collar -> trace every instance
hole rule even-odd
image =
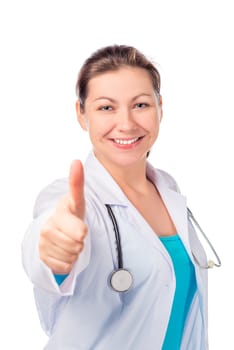
[[[154,183],[160,194],[165,204],[179,234],[193,262],[190,246],[188,232],[187,212],[186,197],[181,194],[175,181],[169,174],[161,170],[154,168],[148,161],[147,164],[146,171],[149,179]],[[98,197],[98,200],[104,205],[106,204],[123,206],[128,207],[132,206],[131,202],[128,199],[113,178],[104,167],[97,159],[92,151],[89,155],[84,165],[85,176],[86,190],[90,192],[90,196]]]
[[[84,165],[85,177],[86,188],[89,189],[98,196],[99,200],[104,204],[126,206],[132,205],[131,204],[128,199],[114,179],[96,157],[93,151],[91,151],[88,156]],[[177,192],[177,187],[174,180],[166,173],[160,170],[156,169],[147,161],[146,172],[147,172],[147,176],[154,185],[156,186],[160,193],[166,191],[164,190],[170,189],[175,192]]]
[[[128,200],[121,189],[118,185],[114,179],[96,157],[93,151],[91,151],[88,156],[84,165],[85,179],[86,189],[92,191],[92,195],[96,195],[100,201],[104,204],[117,205],[124,206],[128,206]]]

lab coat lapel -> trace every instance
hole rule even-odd
[[[193,261],[189,240],[188,227],[187,212],[187,208],[186,197],[181,194],[173,189],[169,188],[165,181],[161,180],[157,181],[157,188],[166,207],[176,228],[177,232],[181,239],[190,257]]]

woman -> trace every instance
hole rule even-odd
[[[173,178],[163,171],[154,169],[146,159],[157,138],[162,117],[162,99],[160,93],[160,76],[155,66],[141,53],[133,47],[115,45],[100,49],[87,59],[80,71],[76,87],[78,99],[76,105],[77,117],[82,129],[88,131],[93,148],[84,166],[77,160],[73,161],[68,179],[57,180],[41,192],[35,204],[34,219],[29,228],[22,245],[24,267],[35,288],[35,298],[42,326],[50,338],[45,349],[81,350],[146,350],[172,349],[201,350],[208,349],[207,334],[207,272],[194,263],[193,252],[202,263],[206,262],[206,256],[187,217],[186,198],[181,195]],[[111,278],[112,271],[121,268],[121,273]],[[116,232],[116,225],[119,231],[121,244]]]

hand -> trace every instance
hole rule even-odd
[[[84,175],[82,163],[78,160],[74,160],[71,165],[69,177],[69,192],[58,204],[54,212],[47,221],[41,231],[39,243],[39,254],[42,261],[56,274],[68,274],[71,270],[74,263],[78,258],[80,253],[82,250],[84,245],[83,241],[87,233],[87,227],[84,222],[85,209],[84,188]]]

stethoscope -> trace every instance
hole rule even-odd
[[[115,235],[117,251],[118,264],[118,268],[111,273],[109,281],[112,289],[117,292],[126,292],[132,287],[133,283],[133,276],[131,272],[127,269],[123,267],[123,258],[121,242],[120,234],[116,218],[112,210],[110,205],[106,204],[105,205],[112,222]],[[192,224],[194,228],[197,228],[200,232],[205,240],[208,244],[212,251],[217,261],[216,263],[212,260],[208,260],[206,264],[201,264],[196,257],[192,251],[192,254],[195,262],[200,268],[205,269],[213,268],[214,266],[219,267],[221,266],[221,261],[216,251],[208,238],[197,221],[189,208],[187,208],[188,218]]]

